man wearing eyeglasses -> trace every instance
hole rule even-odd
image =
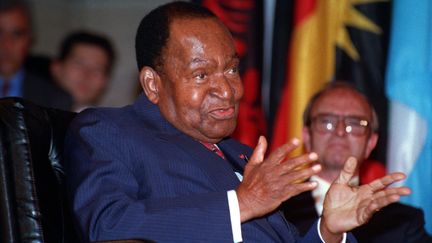
[[[311,98],[304,112],[303,119],[304,126],[303,131],[304,146],[308,152],[314,152],[318,154],[318,161],[323,169],[316,175],[312,176],[310,180],[319,182],[314,190],[305,192],[284,202],[281,207],[288,221],[293,222],[298,228],[302,235],[322,212],[324,197],[332,182],[336,179],[348,157],[353,156],[361,163],[366,159],[377,144],[378,136],[378,120],[375,110],[365,96],[360,93],[348,83],[342,82],[332,82]],[[354,230],[353,233],[359,242],[432,242],[424,229],[424,223],[423,212],[418,209],[398,203],[394,203],[376,213],[368,223]],[[351,181],[352,186],[360,183],[357,175]]]

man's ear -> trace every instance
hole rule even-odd
[[[377,133],[372,133],[367,142],[366,147],[364,158],[368,158],[370,154],[375,147],[377,143],[379,137]]]
[[[160,77],[154,69],[150,67],[146,66],[141,69],[139,77],[141,86],[145,94],[152,103],[157,104],[159,101],[159,89]]]
[[[302,131],[303,142],[307,152],[311,152],[311,138],[310,131],[308,127],[304,127],[303,126]]]

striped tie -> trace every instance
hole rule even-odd
[[[206,148],[215,153],[220,157],[223,159],[225,159],[225,157],[222,151],[214,144],[213,143],[201,142]]]

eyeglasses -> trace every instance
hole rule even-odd
[[[365,119],[359,117],[353,116],[341,116],[329,114],[321,114],[316,116],[311,119],[312,128],[319,132],[324,133],[331,133],[335,131],[340,121],[343,121],[344,129],[347,134],[351,134],[355,136],[361,136],[365,135],[369,128],[370,123]]]

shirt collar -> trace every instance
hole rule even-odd
[[[21,97],[22,95],[22,87],[25,73],[24,69],[20,69],[17,73],[12,76],[9,81],[10,85],[10,87],[7,96],[12,96]],[[0,76],[0,87],[3,87],[5,79],[3,76]]]

